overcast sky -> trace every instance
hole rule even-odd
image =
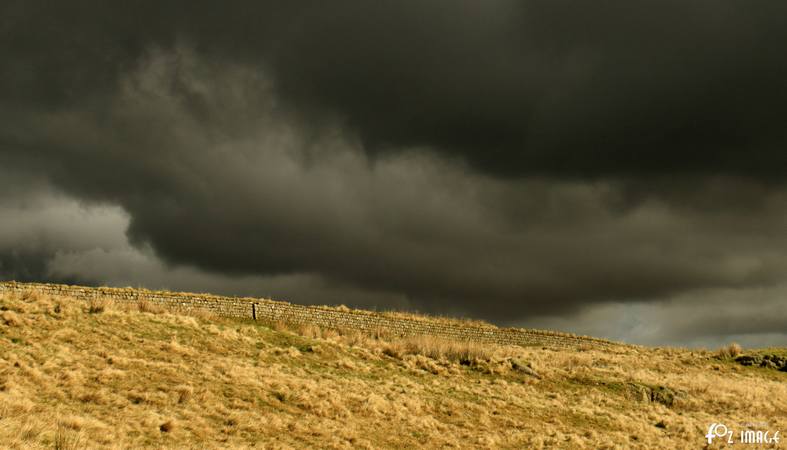
[[[738,0],[488,1],[138,1],[134,2],[6,0],[0,10],[0,278],[118,286],[135,286],[270,297],[296,302],[407,310],[483,318],[498,324],[558,329],[644,344],[714,347],[733,340],[749,346],[787,345],[787,16],[787,2],[751,3]]]

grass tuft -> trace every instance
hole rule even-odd
[[[742,354],[743,350],[741,346],[734,342],[729,344],[718,349],[716,353],[717,357],[724,359],[731,359],[736,357]]]
[[[166,311],[162,306],[157,305],[150,301],[146,300],[141,300],[137,303],[137,307],[140,312],[144,313],[157,314],[161,314]]]
[[[93,314],[97,314],[102,313],[110,307],[111,303],[110,299],[104,298],[96,298],[90,300],[88,304],[88,313]]]
[[[58,426],[54,439],[53,446],[55,450],[75,450],[81,447],[81,435],[68,430],[63,426]]]

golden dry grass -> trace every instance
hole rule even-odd
[[[380,311],[381,315],[395,318],[442,323],[454,325],[497,328],[494,324],[478,319],[458,317],[444,316],[426,315],[412,312],[400,311]]]
[[[721,358],[734,358],[742,354],[743,350],[739,344],[733,342],[727,345],[722,347],[717,351],[717,355]]]
[[[709,423],[767,423],[770,430],[787,430],[787,373],[739,365],[710,351],[624,347],[601,350],[589,345],[576,349],[492,346],[430,338],[391,338],[379,330],[370,334],[324,330],[310,325],[293,328],[204,316],[174,315],[150,305],[126,308],[107,302],[87,302],[28,293],[21,296],[0,294],[0,448],[415,448],[702,448]],[[671,406],[643,398],[639,388],[665,386],[678,394]]]

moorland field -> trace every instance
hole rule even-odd
[[[149,303],[121,304],[100,297],[89,301],[31,291],[0,293],[0,448],[419,448],[703,448],[709,424],[722,422],[732,427],[756,426],[787,431],[787,373],[770,361],[787,355],[787,349],[741,349],[735,346],[711,350],[592,344],[511,346],[423,336],[395,336],[378,329],[373,332],[218,317],[205,313],[177,313]],[[758,364],[741,365],[741,353]],[[424,316],[420,320],[446,320]]]

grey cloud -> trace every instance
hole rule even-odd
[[[733,2],[603,2],[589,6],[555,2],[321,2],[284,7],[268,3],[138,2],[131,4],[85,1],[64,5],[11,1],[0,8],[0,56],[0,166],[0,257],[2,276],[27,279],[73,277],[89,282],[138,283],[146,286],[283,296],[295,301],[404,306],[432,312],[476,315],[498,321],[537,320],[624,305],[611,313],[659,308],[682,294],[728,288],[727,304],[780,284],[785,267],[787,191],[782,183],[785,105],[782,6],[774,3],[757,9]],[[657,339],[697,340],[666,313],[657,320],[673,325]],[[755,332],[754,328],[730,322],[707,335]],[[688,297],[685,315],[702,310],[703,296]],[[756,324],[776,337],[782,321]],[[30,199],[61,198],[44,205]],[[57,202],[79,207],[58,210]],[[98,208],[116,212],[94,215]]]
[[[633,343],[651,345],[673,345],[715,348],[735,341],[748,348],[781,345],[787,340],[787,313],[784,307],[784,297],[787,292],[787,286],[781,283],[765,287],[723,288],[700,289],[667,297],[658,302],[611,302],[592,305],[574,313],[561,316],[543,316],[511,322],[521,326],[536,326],[568,330],[582,334],[601,336]]]
[[[21,281],[39,281],[46,280],[57,282],[91,284],[96,278],[88,274],[79,277],[75,274],[52,274],[50,263],[59,251],[81,251],[93,248],[107,248],[118,245],[111,230],[124,225],[124,219],[114,220],[101,213],[102,209],[87,209],[78,202],[56,193],[44,185],[15,184],[4,190],[4,194],[11,192],[17,194],[12,197],[0,196],[0,278]],[[0,170],[4,181],[18,181],[17,175]],[[25,186],[28,190],[21,192],[21,186]]]
[[[340,283],[407,296],[420,308],[437,311],[453,308],[492,318],[570,310],[588,302],[660,298],[683,290],[714,286],[739,286],[774,283],[785,263],[783,254],[768,252],[774,242],[757,237],[764,231],[779,234],[785,195],[773,191],[764,214],[777,221],[766,223],[760,217],[732,222],[721,213],[677,211],[659,198],[642,201],[617,210],[613,207],[627,183],[563,181],[546,179],[502,180],[480,174],[457,162],[443,160],[417,149],[370,161],[357,139],[339,125],[311,128],[279,109],[273,86],[263,74],[244,66],[213,65],[185,46],[175,52],[153,51],[139,70],[122,81],[120,92],[98,116],[94,111],[77,109],[40,114],[7,114],[4,131],[36,164],[71,194],[95,202],[118,203],[130,216],[128,235],[137,246],[149,245],[165,262],[236,275],[262,274],[269,275],[315,274]],[[206,126],[181,93],[197,97],[221,120]],[[36,134],[19,134],[35,122]]]
[[[315,274],[230,276],[187,266],[170,266],[160,262],[149,248],[132,248],[126,241],[124,231],[129,217],[118,208],[86,207],[68,199],[38,198],[36,208],[5,208],[3,217],[15,216],[17,224],[14,232],[7,222],[2,223],[2,235],[15,237],[19,242],[29,242],[32,234],[59,234],[59,248],[32,261],[40,270],[38,276],[61,281],[126,286],[270,297],[314,304],[341,304],[376,309],[424,310],[424,306],[400,294],[361,289],[351,285],[333,282]],[[642,344],[698,346],[714,348],[734,340],[748,347],[774,345],[784,342],[787,322],[783,301],[787,289],[783,284],[775,283],[768,287],[749,287],[697,289],[648,302],[590,302],[576,306],[574,311],[513,315],[496,320],[499,324],[558,329]],[[467,316],[467,307],[459,303],[440,307],[439,312]],[[45,220],[58,217],[73,217],[71,222]],[[97,233],[105,237],[92,241],[84,235]],[[16,261],[17,278],[25,266]],[[39,227],[35,232],[23,234],[29,227]]]
[[[376,309],[412,309],[410,302],[402,295],[364,290],[325,279],[316,274],[300,274],[277,276],[233,276],[207,272],[188,266],[172,266],[162,263],[148,247],[134,248],[129,245],[126,234],[129,217],[121,208],[98,205],[86,205],[43,188],[38,191],[31,190],[24,196],[0,199],[0,280],[35,281],[47,281],[73,284],[141,287],[232,295],[248,295],[284,299],[297,298],[301,303],[324,304],[343,304]]]
[[[335,305],[344,304],[354,307],[378,310],[411,310],[415,308],[404,295],[366,290],[325,279],[319,275],[303,274],[264,276],[260,275],[233,276],[214,272],[207,272],[194,267],[165,265],[148,249],[139,249],[127,246],[107,250],[97,248],[92,250],[59,252],[48,261],[48,276],[64,279],[88,279],[99,280],[97,284],[123,287],[127,286],[190,292],[207,292],[220,295],[261,297],[287,301],[296,298],[300,304]]]

